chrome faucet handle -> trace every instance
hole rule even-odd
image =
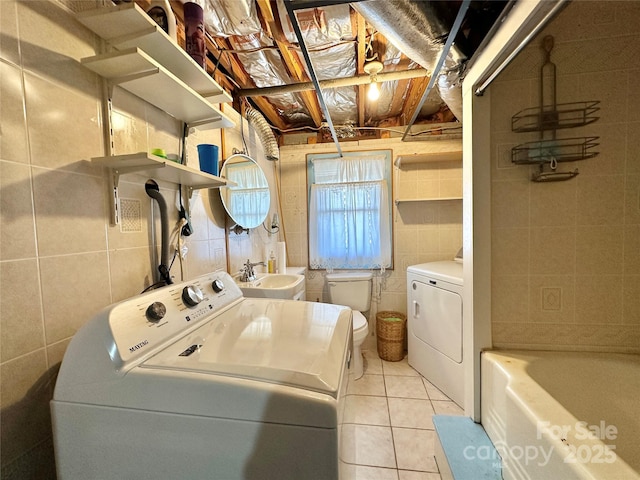
[[[242,273],[240,279],[241,281],[246,282],[254,281],[256,279],[255,272],[253,267],[257,265],[265,265],[264,262],[256,262],[252,263],[249,258],[243,267]]]

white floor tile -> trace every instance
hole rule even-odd
[[[354,381],[350,381],[347,391],[347,394],[364,395],[385,396],[384,376],[380,375],[373,375],[365,374],[359,379]]]
[[[346,480],[398,480],[398,472],[396,469],[373,467],[358,465],[347,465],[344,471],[346,475]]]
[[[430,399],[435,400],[450,400],[450,398],[446,395],[434,385],[425,378],[423,376],[423,382],[424,384]]]
[[[451,414],[462,415],[463,411],[442,392],[409,366],[406,358],[398,362],[381,361],[374,349],[362,351],[365,356],[365,375],[359,380],[350,382],[345,403],[345,413],[343,461],[348,462],[343,472],[348,480],[441,480],[434,457],[435,434],[431,417],[435,414]]]
[[[387,375],[384,377],[386,389],[386,393],[388,397],[413,398],[428,399],[427,391],[420,377],[402,376],[395,376]]]
[[[399,427],[425,429],[434,429],[432,418],[434,412],[430,400],[399,398],[388,398],[391,425],[395,427]]]
[[[385,375],[391,375],[414,376],[419,376],[419,373],[410,366],[407,361],[406,357],[401,361],[396,362],[382,361],[383,371]]]
[[[382,360],[378,357],[377,352],[368,350],[362,352],[365,358],[365,374],[383,374],[382,365]]]
[[[387,400],[386,397],[380,396],[346,395],[346,401],[344,422],[347,423],[388,426],[390,425],[390,420]]]
[[[438,472],[434,454],[434,448],[435,432],[431,430],[423,430],[400,428],[393,427],[393,436],[398,466],[399,469],[423,471],[428,472]]]
[[[344,442],[343,459],[346,463],[361,465],[382,467],[397,468],[396,464],[393,439],[390,427],[386,427],[350,424],[343,425]]]
[[[441,477],[439,473],[423,472],[411,471],[403,470],[399,470],[399,480],[441,480]]]
[[[464,415],[464,410],[452,401],[436,401],[432,400],[431,404],[432,403],[435,413],[439,415]]]

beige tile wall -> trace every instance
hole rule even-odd
[[[638,146],[640,127],[638,88],[640,84],[637,58],[640,53],[640,36],[636,30],[640,20],[640,2],[572,2],[515,60],[491,86],[492,166],[492,325],[494,346],[505,347],[640,351],[640,156]],[[551,58],[557,69],[557,99],[558,103],[597,100],[601,101],[598,121],[588,126],[558,132],[558,138],[599,136],[599,156],[584,161],[560,165],[559,170],[579,169],[581,175],[567,182],[540,184],[527,181],[535,167],[512,165],[509,150],[518,144],[537,139],[536,134],[511,133],[510,118],[520,110],[538,105],[539,71],[543,58],[539,45],[543,35],[554,35],[555,45]]]
[[[378,311],[391,310],[406,313],[406,268],[411,265],[433,261],[452,259],[462,245],[462,200],[393,205],[394,253],[394,269],[383,273],[375,271],[373,301],[369,317],[371,334],[363,347],[375,349],[375,315]],[[306,175],[306,160],[309,153],[336,152],[332,144],[282,146],[280,164],[282,204],[288,254],[292,264],[308,266],[307,190]],[[456,165],[449,162],[409,166],[400,171],[394,166],[394,199],[400,190],[404,199],[430,195],[436,197],[440,196],[461,195],[462,178],[461,163]],[[461,149],[461,140],[436,140],[420,142],[401,142],[399,138],[340,143],[343,151],[357,151],[391,149],[393,161],[399,155],[409,155],[419,153],[456,151]],[[328,301],[324,278],[325,272],[307,270],[307,301]]]
[[[109,224],[106,172],[87,161],[104,154],[100,79],[78,64],[80,58],[96,54],[99,43],[93,34],[76,22],[71,11],[47,0],[26,2],[0,1],[0,112],[0,296],[0,466],[2,479],[54,478],[49,408],[56,372],[71,336],[105,305],[133,296],[154,281],[155,267],[149,256],[158,249],[159,233],[153,250],[149,225],[153,208],[156,232],[160,230],[158,209],[144,191],[145,175],[127,175],[120,178],[120,198],[140,207],[140,227],[127,233]],[[281,177],[283,230],[274,236],[259,228],[241,236],[229,235],[228,254],[224,228],[230,226],[216,190],[195,192],[192,199],[193,235],[187,239],[188,250],[183,269],[185,279],[220,268],[235,272],[247,258],[258,260],[282,237],[286,227],[289,265],[306,265],[306,177],[304,165],[306,151],[325,151],[327,146],[283,148],[281,163],[273,164],[261,158],[260,141],[247,130],[245,142],[266,173],[275,198],[276,185]],[[402,207],[394,212],[396,270],[377,277],[375,308],[405,311],[405,270],[408,265],[452,257],[461,243],[461,204],[455,202]],[[172,154],[179,151],[180,124],[154,107],[117,88],[113,98],[114,154],[129,153],[159,147]],[[219,131],[196,131],[189,134],[187,147],[188,165],[198,168],[196,145],[200,143],[224,144],[226,156],[235,147],[243,149],[239,129],[225,132],[224,142]],[[392,146],[395,154],[454,148],[460,146],[442,142],[402,143],[387,140],[349,147],[378,149]],[[171,211],[170,225],[177,221],[177,186],[159,181],[160,190]],[[322,298],[323,274],[315,273],[308,276],[309,299]],[[461,172],[438,168],[439,189],[456,185]],[[434,185],[434,178],[423,178],[415,189]],[[171,273],[181,278],[177,262]],[[274,200],[269,217],[279,208]]]
[[[153,207],[158,244],[160,228],[158,207],[144,192],[146,177],[135,174],[120,177],[120,197],[140,206],[139,229],[126,233],[108,223],[107,173],[87,160],[104,155],[100,79],[78,63],[80,58],[96,54],[99,43],[92,33],[76,22],[72,13],[53,2],[4,0],[0,2],[0,269],[0,478],[7,479],[55,478],[49,408],[57,369],[71,336],[104,306],[135,295],[154,281],[155,265],[150,261],[151,245],[149,224]],[[181,125],[173,118],[116,87],[113,98],[115,154],[132,153],[156,147],[164,148],[170,153],[178,153]],[[188,252],[184,264],[184,280],[227,266],[225,216],[217,191],[195,191],[192,200],[193,235],[187,239]],[[221,143],[220,131],[193,131],[188,138],[188,165],[198,168],[197,143]],[[177,220],[177,186],[160,182],[160,189],[170,209],[172,228]],[[171,273],[180,280],[180,270],[177,260]]]

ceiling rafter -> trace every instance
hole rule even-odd
[[[413,116],[420,104],[421,99],[430,81],[430,76],[424,77],[412,80],[408,91],[403,109],[402,118],[402,124],[408,124],[409,121]]]
[[[281,130],[287,129],[286,125],[274,106],[264,97],[256,97],[253,100],[272,125]],[[234,54],[228,52],[222,56],[228,58],[230,65],[230,70],[234,75],[237,82],[243,87],[251,86],[255,88],[255,83]],[[227,40],[219,37],[213,39],[219,49],[231,49]]]
[[[287,70],[293,81],[309,81],[301,61],[296,53],[292,52],[291,46],[287,40],[280,26],[279,18],[277,18],[277,9],[275,16],[270,0],[257,0],[257,4],[271,36],[277,45],[280,55]],[[320,126],[323,118],[319,103],[315,94],[309,91],[305,91],[300,94],[301,98],[311,117],[316,127]]]
[[[410,87],[413,81],[412,79],[402,79],[398,81],[389,109],[392,115],[396,115],[404,110],[405,101],[408,96]],[[409,58],[402,54],[402,57],[395,69],[407,70],[412,62]],[[395,116],[396,124],[400,116]]]
[[[358,0],[285,0],[286,14],[282,12],[277,0],[243,0],[254,9],[251,15],[256,13],[262,30],[259,34],[272,39],[273,44],[259,46],[250,52],[268,49],[274,51],[273,60],[282,78],[273,79],[269,76],[256,73],[251,65],[245,63],[256,58],[234,50],[235,40],[222,33],[216,38],[207,30],[206,39],[209,53],[205,70],[234,97],[234,105],[237,109],[247,96],[274,128],[284,131],[297,127],[317,129],[325,125],[332,127],[328,108],[339,107],[340,112],[352,110],[347,114],[354,118],[358,127],[375,126],[394,126],[438,121],[436,117],[454,118],[445,103],[437,114],[426,116],[428,112],[420,110],[435,80],[428,77],[416,78],[426,72],[402,54],[399,60],[387,39],[387,33],[402,35],[403,21],[411,22],[399,9],[397,21],[388,30],[386,20],[381,23],[379,32],[359,13]],[[355,55],[355,75],[349,78],[332,78],[320,81],[312,65],[300,27],[296,31],[297,41],[285,36],[283,24],[294,11],[316,9],[321,12],[324,7],[335,4],[349,4],[350,40],[356,43],[345,56]],[[485,2],[461,0],[448,7],[437,15],[449,21],[455,8],[459,11],[450,33],[457,32],[465,19],[465,39],[469,42],[467,54],[471,59],[483,36],[491,32],[490,28],[508,1]],[[371,103],[366,95],[370,78],[364,71],[365,63],[375,57],[376,52],[385,69],[378,76],[378,82],[396,82],[385,85],[383,97],[379,106]],[[335,98],[329,97],[330,105],[326,105],[323,89],[350,86],[355,92],[355,105],[351,99],[347,104],[333,105]],[[169,0],[178,20],[178,43],[184,48],[183,0]],[[146,10],[152,0],[133,0]],[[465,14],[471,4],[475,16]],[[393,51],[394,58],[389,58],[388,49]],[[341,58],[333,58],[335,62],[347,61]],[[455,36],[450,34],[447,43],[451,42]],[[329,17],[334,13],[326,10]],[[289,95],[294,93],[295,102]],[[428,57],[423,63],[429,63]],[[397,77],[385,77],[391,74]]]
[[[357,45],[356,58],[357,74],[360,75],[364,74],[364,66],[366,54],[365,48],[366,46],[366,20],[352,9],[352,23],[354,14],[357,27]],[[357,121],[359,126],[365,126],[365,120],[366,88],[364,84],[357,87]]]

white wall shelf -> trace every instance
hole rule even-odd
[[[431,198],[426,198],[404,199],[396,199],[395,202],[396,206],[401,205],[399,204],[414,203],[430,202],[453,201],[462,200],[462,197],[433,197]]]
[[[433,162],[443,162],[462,161],[462,151],[456,151],[452,152],[433,152],[418,154],[399,155],[395,161],[395,166],[401,169],[403,165],[416,164],[423,164]]]
[[[111,106],[114,86],[119,86],[162,110],[191,127],[202,129],[232,128],[236,123],[217,108],[216,104],[232,102],[232,97],[135,3],[131,2],[80,12],[76,18],[105,41],[107,50],[103,53],[82,59],[81,63],[104,79],[107,88],[105,138],[109,138],[107,156],[92,159],[93,163],[107,167],[109,171],[109,187],[111,198],[111,224],[118,224],[118,184],[120,175],[132,173],[147,174],[158,179],[181,185],[189,192],[184,201],[188,213],[189,198],[193,189],[218,187],[227,184],[223,179],[143,152],[115,156],[111,155],[114,146],[113,131],[111,123]]]
[[[190,87],[201,96],[206,98],[212,103],[227,103],[233,101],[232,97],[200,66],[178,45],[135,3],[124,3],[119,5],[90,10],[79,13],[77,17],[79,21],[105,40],[113,47],[120,50],[124,50],[136,47],[143,51]]]
[[[137,96],[192,126],[205,126],[209,128],[227,128],[235,126],[234,122],[203,97],[140,49],[134,47],[126,50],[111,52],[81,59],[82,64],[104,78],[112,85],[118,85]]]
[[[138,153],[92,158],[92,163],[109,168],[110,183],[109,188],[112,193],[111,204],[111,221],[113,225],[117,224],[119,204],[118,195],[118,186],[120,176],[128,174],[145,174],[156,179],[181,185],[187,189],[187,194],[184,199],[185,203],[185,209],[189,211],[189,199],[193,189],[216,188],[229,184],[225,179],[183,165],[169,160],[142,152]]]
[[[420,170],[432,168],[439,169],[443,162],[448,162],[462,164],[462,149],[457,151],[439,152],[430,152],[426,153],[398,155],[394,163],[398,170],[396,173],[396,186],[395,191],[400,193],[399,182],[400,170],[408,165],[421,166]],[[404,198],[396,198],[394,203],[397,207],[402,204],[414,204],[428,202],[433,202],[456,201],[462,200],[462,196],[457,196],[453,197]],[[407,175],[410,173],[405,173],[402,175]]]
[[[161,180],[177,184],[181,184],[193,189],[212,188],[216,188],[227,184],[225,179],[197,170],[191,168],[176,162],[142,152],[130,154],[92,158],[92,163],[110,168],[116,176],[133,173],[140,174],[147,174]]]

